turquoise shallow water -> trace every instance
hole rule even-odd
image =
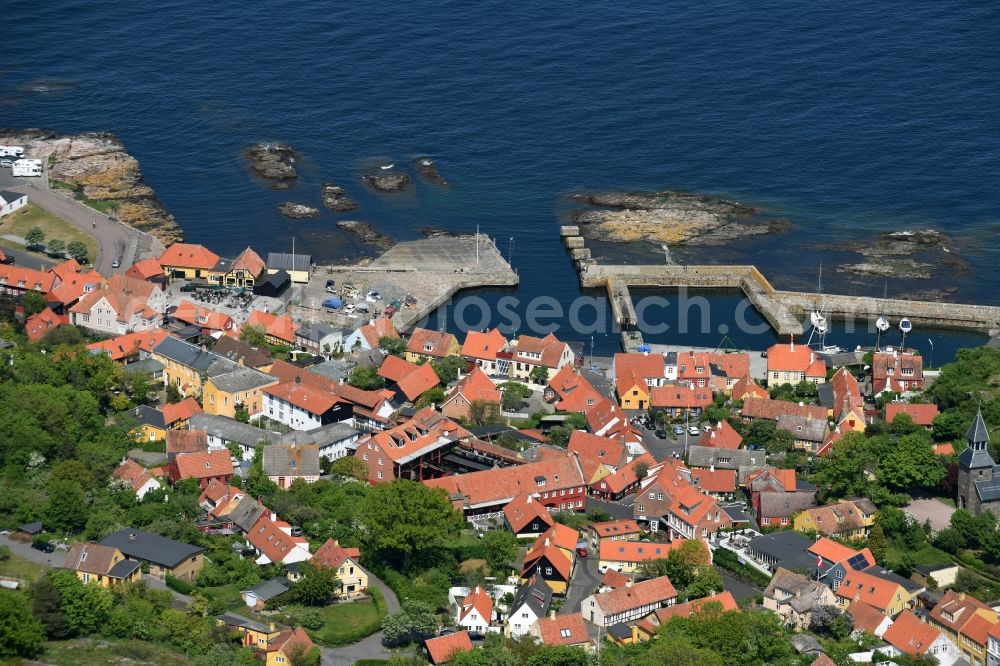
[[[290,247],[292,234],[322,260],[365,251],[355,240],[334,229],[332,214],[310,222],[288,222],[276,210],[286,198],[318,204],[320,182],[330,179],[346,187],[362,206],[352,214],[399,238],[415,238],[423,225],[470,232],[478,224],[505,248],[511,236],[524,299],[545,293],[567,302],[579,293],[576,276],[555,229],[570,207],[564,195],[585,188],[676,188],[729,195],[793,220],[790,233],[706,253],[705,260],[751,261],[762,266],[779,286],[812,288],[819,256],[811,247],[868,237],[880,230],[929,225],[952,234],[973,270],[950,278],[961,299],[999,304],[1000,142],[999,13],[990,3],[881,2],[744,3],[727,0],[697,3],[432,3],[193,3],[169,0],[147,7],[130,2],[9,2],[0,60],[0,126],[116,131],[141,162],[147,179],[182,224],[189,239],[232,254],[249,243],[263,251]],[[406,165],[420,153],[435,157],[451,188],[419,184],[409,195],[375,196],[359,183],[359,173],[375,159]],[[256,141],[286,141],[302,153],[300,180],[291,192],[272,192],[250,176],[238,152]],[[830,271],[828,289],[865,291]]]

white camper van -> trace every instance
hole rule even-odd
[[[24,153],[24,148],[19,146],[7,145],[0,145],[0,157],[21,157]]]
[[[41,160],[35,159],[19,159],[12,164],[12,176],[42,176],[42,165]]]

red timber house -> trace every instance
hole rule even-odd
[[[472,438],[472,433],[428,406],[416,413],[412,419],[391,429],[372,434],[358,441],[355,456],[366,464],[370,483],[375,484],[401,479],[423,481],[444,475],[443,462],[444,456],[459,442]]]
[[[872,363],[872,393],[876,396],[886,391],[900,393],[919,390],[924,387],[923,363],[921,356],[908,351],[893,350],[884,352],[874,353]]]
[[[563,366],[549,381],[544,390],[544,399],[549,403],[553,403],[557,412],[585,412],[594,406],[604,398],[581,373],[575,365],[569,364]]]
[[[443,477],[426,481],[425,485],[445,489],[452,503],[468,517],[503,517],[503,508],[521,493],[531,493],[536,501],[549,511],[570,510],[583,512],[586,507],[587,490],[583,471],[576,455],[568,452],[558,452],[546,457],[541,461],[514,466]]]
[[[711,495],[693,485],[690,480],[690,471],[677,461],[669,460],[652,469],[648,478],[642,480],[633,503],[633,515],[635,520],[648,523],[652,532],[666,531],[671,540],[681,538],[705,538],[717,530],[732,527],[732,521]]]

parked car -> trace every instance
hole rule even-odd
[[[655,436],[659,439],[666,439],[667,437],[667,431],[662,429],[659,429],[655,431]]]
[[[34,541],[31,547],[45,553],[51,553],[55,551],[55,545],[50,542],[46,541]]]
[[[589,555],[589,550],[585,547],[577,547],[576,550],[577,556],[581,558],[587,558]]]
[[[688,434],[692,436],[696,436],[700,434],[701,433],[700,429],[696,426],[690,426],[688,429]]]
[[[181,286],[180,291],[186,293],[195,292],[197,289],[197,285],[190,283],[188,283]]]
[[[680,435],[684,434],[684,430],[683,426],[679,425],[675,425],[673,428],[673,433],[676,435]]]
[[[121,265],[122,259],[123,258],[119,256],[114,259],[112,263],[112,268],[119,268]]]
[[[8,168],[12,167],[15,160],[10,158],[0,159],[0,167]]]
[[[326,282],[326,292],[335,293],[335,279],[328,279]]]

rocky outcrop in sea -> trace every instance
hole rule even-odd
[[[442,177],[439,172],[436,164],[430,157],[417,157],[414,161],[415,168],[420,176],[427,182],[442,186],[446,186],[450,184],[447,180]]]
[[[574,213],[573,220],[585,237],[614,242],[652,241],[672,245],[720,245],[749,236],[776,233],[786,230],[790,224],[787,220],[769,219],[758,209],[719,197],[674,191],[655,192],[578,194],[572,197],[575,201],[588,204],[594,208]]]
[[[278,205],[280,212],[286,217],[293,219],[311,219],[320,217],[320,211],[316,208],[301,203],[293,202],[284,202]]]
[[[335,212],[346,212],[358,208],[358,203],[350,198],[342,187],[330,182],[327,182],[322,185],[322,197],[324,205],[329,209]]]
[[[818,246],[822,250],[845,250],[864,257],[864,261],[844,264],[837,268],[838,272],[851,273],[858,275],[920,280],[927,280],[964,273],[969,270],[969,263],[956,253],[952,241],[944,233],[931,229],[884,232],[867,241],[857,241],[844,244]]]
[[[101,132],[68,135],[37,129],[22,130],[0,130],[0,143],[22,146],[29,157],[42,160],[48,173],[50,185],[60,181],[76,192],[76,197],[98,202],[115,202],[117,219],[123,223],[150,234],[166,245],[182,240],[183,232],[176,220],[164,207],[151,187],[144,182],[138,161],[126,151],[124,144],[116,135]]]
[[[402,171],[384,170],[381,169],[377,172],[373,172],[364,176],[365,182],[374,189],[379,192],[390,193],[400,192],[406,190],[409,186],[411,181],[408,175]]]
[[[341,220],[336,223],[338,227],[344,230],[355,234],[365,242],[369,244],[384,250],[393,246],[395,242],[391,237],[378,231],[370,224],[365,222],[349,220]]]
[[[271,186],[275,189],[284,189],[288,187],[290,181],[298,178],[298,173],[294,165],[296,155],[292,147],[282,144],[256,144],[251,146],[244,151],[244,156],[248,161],[253,172],[260,177],[277,182]]]

